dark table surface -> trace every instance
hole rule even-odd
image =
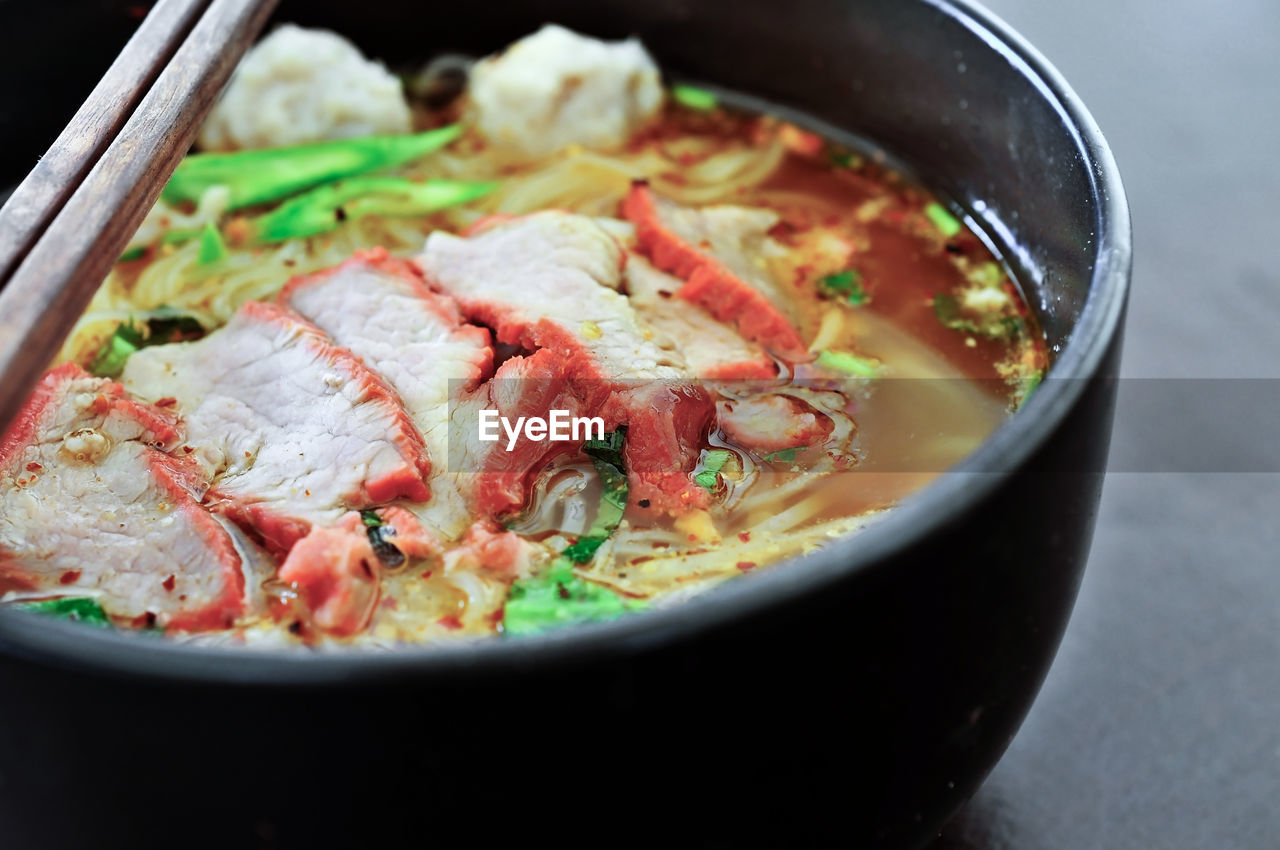
[[[1234,460],[1217,468],[1268,468],[1271,473],[1136,471],[1108,475],[1088,572],[1062,649],[1036,704],[1000,765],[930,850],[1073,848],[1280,848],[1280,521],[1280,467],[1275,419],[1264,419],[1256,395],[1276,396],[1280,382],[1232,382],[1224,394],[1189,379],[1280,378],[1280,164],[1280,5],[1272,0],[1244,0],[1215,6],[1200,0],[1083,0],[1067,3],[992,0],[988,5],[1042,51],[1088,104],[1116,154],[1131,202],[1135,233],[1135,271],[1123,368],[1126,378],[1163,378],[1163,395],[1181,400],[1181,410],[1142,404],[1124,383],[1112,457],[1133,458],[1141,443],[1176,430],[1184,435],[1166,445],[1164,463],[1127,463],[1129,469],[1188,469],[1187,458],[1224,452]],[[1229,411],[1197,405],[1208,394],[1235,402]],[[1224,416],[1244,417],[1227,432]]]
[[[1135,225],[1136,263],[1124,366],[1125,377],[1162,379],[1163,404],[1144,403],[1122,388],[1114,451],[1127,471],[1108,476],[1089,569],[1061,653],[1027,722],[982,789],[929,850],[1227,848],[1280,848],[1280,521],[1280,441],[1259,395],[1276,398],[1280,382],[1238,382],[1225,394],[1205,391],[1229,378],[1280,378],[1280,73],[1280,4],[1273,0],[1236,0],[1231,6],[1212,6],[1203,0],[1088,0],[1064,3],[993,0],[988,4],[1055,63],[1087,103],[1113,146],[1129,193]],[[6,65],[21,83],[62,88],[57,63],[38,65],[16,56]],[[127,26],[102,44],[102,68],[129,32]],[[1269,469],[1270,473],[1159,471],[1190,469]],[[16,133],[26,118],[0,114],[0,123]]]

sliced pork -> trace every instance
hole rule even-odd
[[[734,443],[766,452],[814,445],[825,440],[831,433],[833,426],[830,420],[799,399],[779,394],[766,394],[733,401],[725,401],[718,404],[718,425]]]
[[[352,511],[330,527],[315,526],[291,549],[278,574],[279,580],[293,587],[304,610],[299,612],[310,626],[336,636],[349,636],[359,633],[369,624],[380,595],[381,568],[359,514]]]
[[[478,62],[471,71],[468,94],[475,123],[493,145],[525,157],[547,156],[573,144],[602,149],[621,148],[633,133],[659,113],[664,97],[658,68],[638,40],[606,42],[582,36],[557,25],[549,25],[513,44],[503,52]]]
[[[431,282],[455,298],[468,318],[493,328],[498,341],[531,350],[549,348],[573,362],[574,372],[581,380],[680,380],[685,366],[678,354],[661,349],[639,322],[625,295],[620,293],[626,254],[615,238],[591,218],[551,210],[500,222],[467,239],[439,231],[432,233],[417,261]]]
[[[680,356],[659,346],[619,288],[626,254],[617,241],[591,218],[551,210],[496,224],[468,239],[441,232],[432,233],[417,261],[430,282],[455,298],[468,318],[493,328],[497,341],[533,352],[517,373],[523,381],[537,375],[539,396],[563,398],[555,382],[562,381],[579,403],[566,409],[573,415],[592,415],[599,410],[613,424],[624,422],[629,426],[627,458],[633,477],[633,498],[662,510],[678,511],[705,504],[707,494],[687,475],[697,458],[687,448],[701,442],[713,411],[708,395],[684,381],[687,367]],[[514,408],[535,408],[539,417],[549,415],[541,400],[537,404],[513,403]],[[640,454],[631,446],[650,446],[663,452]],[[505,363],[493,383],[507,376]],[[676,404],[683,405],[679,415],[672,415]],[[553,449],[551,442],[535,444]],[[502,449],[489,449],[490,457]]]
[[[789,360],[807,360],[809,356],[796,328],[786,295],[768,268],[768,258],[773,255],[781,256],[786,251],[767,235],[779,218],[769,210],[727,205],[694,209],[655,196],[646,184],[634,184],[622,206],[623,215],[636,226],[637,241],[656,267],[685,281],[677,294],[680,298],[703,307],[719,320],[734,324],[742,335]]]
[[[541,349],[527,356],[517,355],[506,360],[491,379],[475,392],[462,397],[453,412],[450,465],[458,474],[461,487],[469,491],[476,514],[487,519],[522,507],[526,497],[526,482],[531,474],[559,453],[576,449],[573,444],[519,439],[510,449],[506,435],[501,435],[498,442],[483,442],[479,439],[478,424],[482,410],[493,410],[510,422],[519,422],[522,417],[547,417],[550,410],[564,410],[571,416],[591,416],[607,397],[609,388],[601,381],[589,381],[576,388],[569,359],[550,349]]]
[[[131,356],[123,376],[125,386],[153,399],[166,398],[177,405],[189,428],[185,447],[212,483],[209,498],[238,522],[253,529],[274,551],[286,551],[314,525],[333,525],[346,510],[385,503],[399,497],[427,500],[430,464],[422,437],[393,390],[348,350],[333,345],[318,329],[278,306],[249,301],[220,330],[199,341],[147,348]]]
[[[684,282],[657,269],[642,256],[633,254],[627,259],[626,278],[629,301],[644,324],[656,334],[660,343],[664,338],[683,355],[691,376],[702,379],[750,379],[775,377],[777,373],[776,363],[758,345],[747,341],[730,327],[718,321],[705,310],[678,297]]]
[[[443,554],[443,562],[446,571],[485,569],[504,578],[513,579],[527,576],[538,547],[511,531],[503,530],[493,522],[478,521],[471,526],[459,544]]]
[[[158,449],[176,446],[181,437],[172,418],[162,410],[129,399],[120,384],[87,375],[72,363],[55,369],[44,378],[0,444],[0,590],[95,596],[109,613],[121,617],[150,619],[172,630],[227,628],[245,608],[245,584],[241,558],[230,535],[193,497],[189,488],[200,486],[198,473],[187,460],[171,457]]]
[[[460,536],[472,521],[468,498],[448,465],[450,399],[473,389],[492,369],[493,354],[488,330],[465,323],[454,300],[429,290],[415,267],[378,249],[360,254],[332,269],[289,282],[278,299],[359,357],[397,392],[411,418],[422,434],[432,465],[429,481],[431,500],[413,509],[432,529],[450,539]]]

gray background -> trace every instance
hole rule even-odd
[[[985,785],[930,850],[1074,848],[1280,848],[1280,497],[1280,474],[1123,473],[1108,475],[1089,569],[1059,657],[1028,720]],[[1085,0],[1073,3],[992,0],[987,5],[1041,49],[1087,103],[1115,151],[1129,196],[1135,229],[1135,267],[1123,375],[1144,378],[1280,378],[1280,1],[1254,0],[1215,5],[1195,0]],[[1180,425],[1189,437],[1167,449],[1191,453],[1215,452],[1218,442],[1234,439],[1220,424],[1225,417],[1250,415],[1247,397],[1232,411],[1197,405],[1199,382],[1187,381]],[[1114,449],[1121,454],[1170,430],[1169,411],[1125,402],[1123,383]],[[1261,468],[1276,470],[1280,429],[1270,419],[1231,429],[1258,442],[1231,450],[1249,453]]]

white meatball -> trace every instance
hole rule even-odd
[[[400,81],[377,62],[366,60],[354,45],[334,33],[285,25],[274,31],[246,54],[219,102],[215,105],[199,134],[198,143],[203,150],[228,150],[286,146],[325,140],[377,134],[406,133],[410,128],[410,113]]]
[[[664,99],[658,68],[638,40],[607,42],[585,37],[557,25],[548,25],[497,54],[478,62],[472,70],[468,90],[473,121],[493,144],[512,153],[532,157],[550,154],[574,143],[597,149],[616,149],[658,112]]]

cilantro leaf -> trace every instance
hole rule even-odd
[[[854,306],[860,306],[868,302],[870,298],[863,285],[861,273],[855,269],[848,269],[844,271],[828,275],[820,279],[818,283],[819,293],[825,297],[841,299]]]
[[[789,463],[794,462],[797,458],[797,452],[800,447],[791,447],[789,448],[777,451],[764,455],[763,459],[769,462],[784,462]]]
[[[72,621],[81,622],[96,626],[110,626],[110,621],[105,611],[95,599],[84,597],[65,597],[60,598],[15,604],[16,608]]]
[[[709,491],[714,491],[718,482],[718,474],[730,457],[730,452],[723,449],[708,449],[703,457],[698,470],[694,476],[695,482]]]
[[[99,377],[117,378],[121,374],[129,357],[139,349],[153,345],[198,338],[204,335],[205,329],[194,317],[161,307],[151,319],[140,325],[135,325],[132,319],[120,324],[112,335],[105,342],[89,366],[90,373]]]

